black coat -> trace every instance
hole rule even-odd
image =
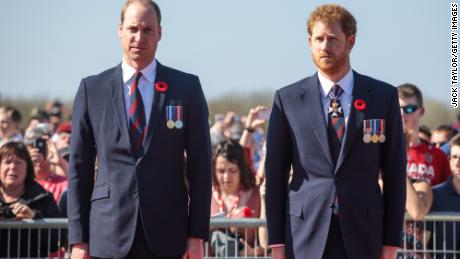
[[[18,243],[20,243],[19,252],[20,250],[20,257],[48,257],[48,230],[46,229],[39,231],[35,229],[28,231],[28,229],[24,229],[20,231],[20,235],[18,229],[0,229],[0,258],[9,257],[18,257]],[[20,198],[26,201],[30,201],[29,206],[36,214],[34,219],[47,218],[54,218],[59,217],[60,213],[56,203],[51,194],[45,190],[42,186],[35,182],[26,185],[24,194]],[[52,230],[50,239],[51,241],[49,245],[50,251],[57,251],[57,230]],[[0,200],[0,206],[8,206],[13,203],[6,203]],[[39,250],[38,245],[40,245],[40,251]],[[38,243],[40,238],[40,244]],[[32,199],[37,199],[32,201]]]

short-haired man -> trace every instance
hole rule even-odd
[[[428,181],[432,186],[444,182],[450,174],[449,166],[446,155],[439,149],[422,141],[419,136],[420,121],[425,112],[423,104],[423,97],[421,92],[417,86],[408,83],[398,86],[398,91],[401,114],[403,121],[404,131],[409,135],[407,157],[407,173],[408,177],[415,181],[418,180]]]
[[[449,159],[452,176],[445,182],[433,188],[433,203],[431,211],[436,211],[445,212],[447,211],[460,212],[460,134],[450,140],[451,151]],[[456,251],[460,251],[460,224],[448,222],[445,226],[441,223],[436,223],[436,240],[432,241],[434,247],[433,248],[440,251],[448,250],[449,251],[455,250]],[[454,258],[454,254],[450,252],[444,253],[437,254],[437,256],[444,258]],[[455,257],[459,258],[460,252],[457,252]],[[446,233],[443,233],[445,229]],[[458,243],[454,243],[455,240]]]
[[[208,238],[211,194],[211,152],[207,106],[198,77],[162,65],[154,57],[162,34],[160,9],[152,0],[127,0],[123,8],[118,32],[123,52],[123,60],[121,64],[100,74],[83,79],[74,102],[71,142],[68,197],[69,241],[72,246],[72,258],[100,257],[105,258],[176,258],[201,259],[203,255],[202,241]],[[97,176],[94,171],[96,155],[98,163]]]
[[[431,142],[433,144],[438,148],[440,148],[444,145],[448,143],[452,137],[454,137],[457,132],[453,127],[444,124],[439,126],[434,130],[432,131]]]
[[[394,259],[400,242],[403,221],[405,197],[405,158],[403,133],[396,89],[388,84],[357,73],[351,69],[349,56],[356,40],[356,20],[344,7],[333,4],[326,4],[315,9],[308,20],[309,45],[318,73],[281,89],[276,92],[268,130],[266,164],[266,206],[269,241],[274,259],[286,258],[311,259],[339,259],[343,258]],[[383,172],[383,194],[378,185],[379,171]],[[291,183],[287,184],[291,166],[293,170]]]

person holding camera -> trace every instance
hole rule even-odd
[[[11,219],[24,219],[53,218],[59,216],[59,211],[56,203],[50,193],[48,192],[35,181],[34,168],[31,158],[25,145],[19,142],[11,142],[4,145],[0,148],[0,220]],[[25,257],[29,252],[31,257],[41,256],[40,257],[48,256],[48,252],[57,250],[52,246],[53,237],[48,245],[48,230],[42,230],[40,234],[35,230],[29,230],[25,229],[21,230],[13,229],[12,230],[2,229],[0,232],[0,257]],[[40,248],[36,247],[39,243],[38,235],[41,237]],[[19,252],[17,249],[20,241]]]
[[[32,160],[35,173],[36,181],[46,190],[52,193],[56,203],[60,198],[63,191],[67,189],[68,182],[66,176],[59,175],[54,172],[51,167],[54,164],[50,158],[54,156],[49,156],[50,152],[56,154],[50,148],[54,148],[54,144],[48,142],[48,136],[42,132],[37,128],[35,128],[28,132],[27,132],[25,141]]]

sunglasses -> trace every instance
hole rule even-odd
[[[408,105],[404,106],[400,106],[400,107],[406,115],[407,114],[411,114],[415,112],[418,108],[418,106],[416,105]]]

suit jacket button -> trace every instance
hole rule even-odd
[[[335,203],[331,203],[333,202],[329,203],[329,207],[332,209],[335,209],[336,207]]]

